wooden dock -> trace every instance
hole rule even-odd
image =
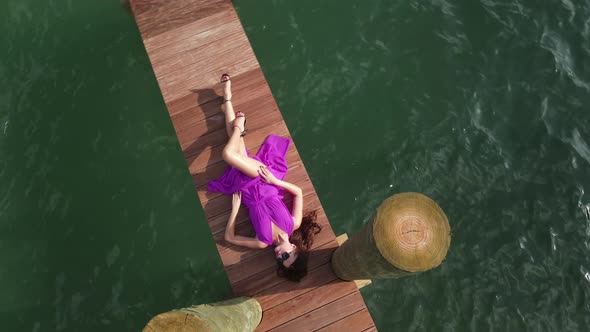
[[[222,73],[229,73],[232,77],[234,109],[247,113],[249,132],[245,139],[249,153],[254,154],[269,134],[290,135],[233,6],[229,0],[131,0],[131,6],[188,166],[233,290],[236,296],[253,296],[262,304],[263,319],[257,330],[305,331],[322,330],[369,331],[377,330],[360,293],[353,282],[345,282],[337,278],[331,270],[330,259],[332,253],[338,245],[323,209],[294,144],[290,148],[287,155],[289,169],[286,180],[300,186],[304,193],[304,212],[317,209],[319,222],[324,230],[317,235],[310,257],[308,275],[298,284],[275,276],[276,264],[272,249],[254,250],[234,246],[224,241],[224,232],[231,208],[231,197],[207,191],[207,182],[221,175],[227,166],[222,159],[221,152],[227,140],[220,104],[221,89],[219,80]],[[245,209],[240,210],[235,233],[253,236],[254,234]]]

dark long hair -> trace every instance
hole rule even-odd
[[[312,247],[315,235],[321,231],[321,226],[316,222],[317,216],[317,211],[315,210],[306,214],[302,219],[300,227],[292,233],[289,241],[297,246],[298,257],[291,265],[289,269],[281,264],[277,271],[277,276],[284,277],[292,281],[300,281],[307,273],[307,268],[310,248]]]

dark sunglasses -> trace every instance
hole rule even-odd
[[[284,261],[289,259],[290,257],[290,253],[286,252],[283,252],[281,255],[281,257],[279,257],[276,259],[279,266],[283,266],[283,263]]]

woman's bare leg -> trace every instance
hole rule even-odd
[[[226,82],[222,82],[223,90],[223,95],[224,103],[220,106],[225,115],[225,122],[227,135],[231,138],[233,131],[233,123],[236,117],[231,99],[232,99],[231,84],[231,80],[227,80]],[[236,151],[237,152],[247,156],[244,140],[240,137],[240,143]]]
[[[253,178],[258,176],[258,170],[263,164],[247,155],[244,141],[240,134],[244,129],[245,117],[236,117],[232,103],[231,80],[227,80],[226,82],[222,82],[223,87],[224,101],[221,107],[225,115],[225,121],[226,129],[229,139],[223,151],[223,159],[230,165],[238,169],[243,173]]]
[[[244,144],[240,135],[244,128],[244,116],[235,118],[232,127],[233,131],[226,146],[224,148],[222,158],[230,165],[236,168],[245,174],[252,178],[257,177],[260,166],[264,166],[264,164],[240,152],[240,144]]]

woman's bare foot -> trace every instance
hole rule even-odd
[[[233,123],[236,116],[234,112],[233,106],[231,100],[230,102],[232,96],[231,87],[231,77],[227,74],[223,74],[220,79],[223,91],[223,101],[221,104],[221,109],[224,114],[225,122],[226,126],[226,130],[228,137],[231,137],[234,131],[233,127]]]

